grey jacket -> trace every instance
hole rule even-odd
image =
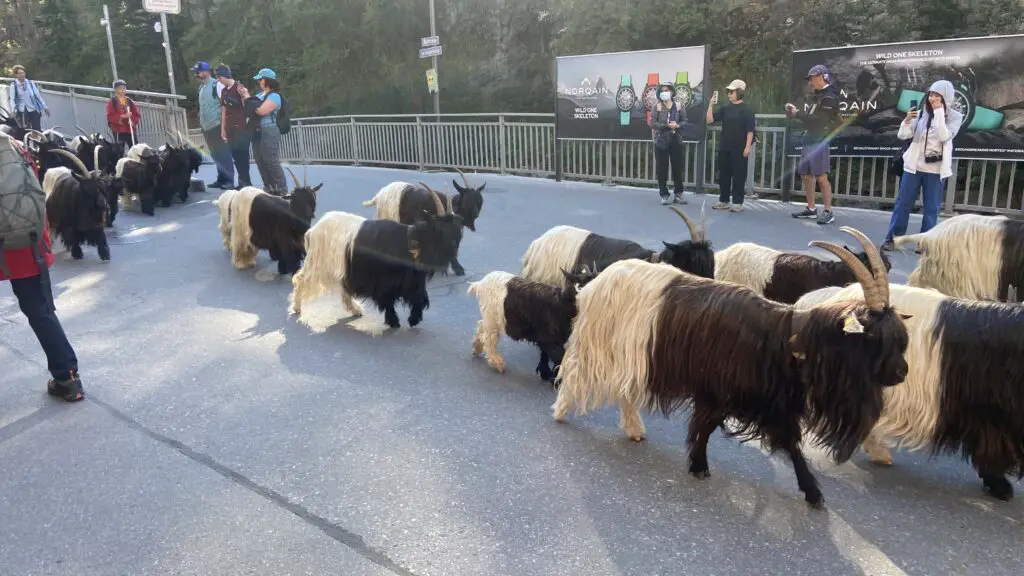
[[[681,143],[682,137],[677,128],[674,134],[668,126],[670,115],[670,109],[663,106],[659,101],[651,112],[650,126],[654,132],[654,139],[657,146],[664,148],[671,144],[673,140]],[[677,108],[677,115],[676,122],[681,125],[686,121],[685,111]]]

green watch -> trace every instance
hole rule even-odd
[[[632,86],[630,73],[620,76],[620,83],[616,95],[616,105],[620,113],[620,125],[627,126],[630,122],[630,114],[637,100],[637,96]]]
[[[675,102],[680,109],[686,109],[691,105],[693,98],[693,92],[689,83],[687,71],[676,72],[675,85],[676,95]]]

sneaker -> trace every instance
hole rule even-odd
[[[687,201],[686,201],[681,193],[677,194],[676,193],[673,199],[673,202],[677,204],[687,204]]]
[[[713,203],[712,209],[715,210],[726,210],[730,208],[730,204],[726,202],[718,202],[714,204]]]
[[[818,214],[816,209],[806,208],[801,211],[792,214],[792,218],[805,219],[810,219],[817,218]]]
[[[208,189],[220,189],[221,187],[221,182],[219,181],[215,181],[213,182],[205,184]]]
[[[741,212],[744,210],[744,206],[741,204],[731,204],[733,205],[729,208],[730,212],[737,212],[735,213]]]
[[[819,218],[817,220],[818,225],[826,225],[834,222],[835,219],[832,210],[823,210]]]
[[[887,239],[881,244],[880,249],[885,252],[891,252],[895,250],[894,244],[891,239]]]
[[[52,379],[48,382],[47,391],[49,395],[60,397],[67,402],[76,402],[84,399],[84,393],[81,380],[76,373],[72,371],[68,380],[60,380]]]
[[[662,195],[664,196],[661,196],[661,204],[664,205],[669,205],[670,203],[670,197],[666,195]]]

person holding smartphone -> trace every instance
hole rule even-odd
[[[744,81],[735,79],[726,87],[728,103],[717,107],[718,99],[717,90],[713,95],[706,113],[706,120],[709,125],[721,120],[722,128],[718,144],[719,183],[720,189],[719,202],[713,205],[712,209],[739,212],[743,210],[744,190],[747,176],[748,160],[752,150],[755,128],[755,113],[744,101],[746,85]]]
[[[962,125],[963,115],[949,106],[954,100],[955,94],[953,84],[946,80],[941,80],[932,84],[923,103],[910,109],[900,127],[896,137],[901,140],[912,140],[903,157],[903,172],[900,179],[900,185],[884,242],[881,247],[884,251],[893,251],[893,237],[905,235],[908,225],[909,215],[919,193],[923,193],[923,216],[920,232],[925,233],[936,225],[943,196],[943,180],[952,175],[953,140]]]

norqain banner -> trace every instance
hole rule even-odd
[[[705,46],[642,51],[560,57],[556,59],[557,104],[556,113],[556,131],[558,139],[584,139],[652,141],[652,132],[648,124],[649,112],[657,100],[656,88],[660,82],[676,86],[676,103],[687,111],[680,127],[684,141],[699,142],[705,139],[705,104],[710,95],[705,93],[705,81],[709,66],[708,54]]]
[[[954,158],[1024,160],[1024,35],[1015,35],[843,47],[798,51],[793,54],[790,101],[799,108],[807,109],[804,100],[809,91],[806,74],[813,65],[823,64],[829,69],[831,82],[840,94],[840,109],[843,120],[830,144],[832,155],[861,156],[889,156],[898,152],[903,144],[895,136],[913,101],[923,107],[929,85],[938,80],[949,80],[956,90],[956,102],[947,103],[964,114],[964,123],[954,141]],[[796,156],[801,151],[802,122],[793,120],[786,153]]]

